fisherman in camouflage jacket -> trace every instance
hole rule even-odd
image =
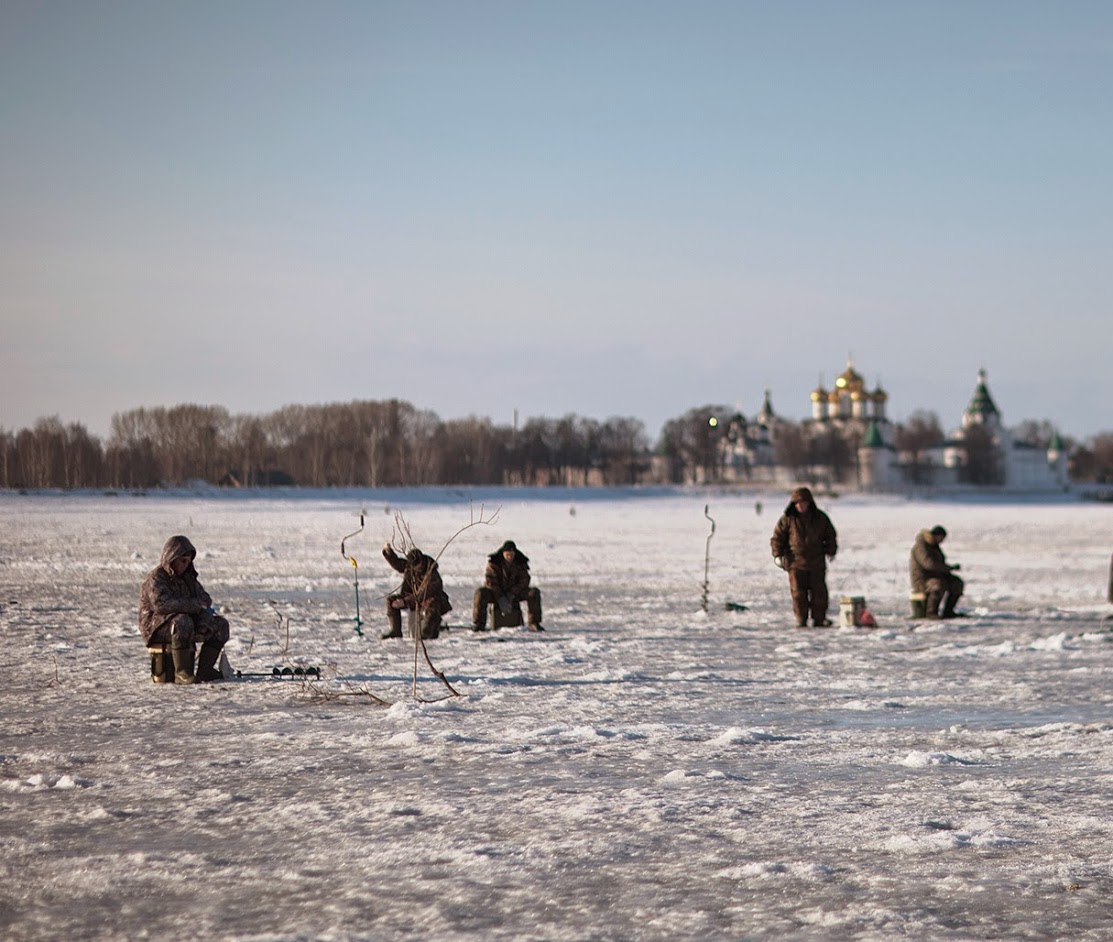
[[[513,541],[508,540],[497,550],[488,556],[484,585],[476,590],[473,599],[473,630],[482,631],[486,629],[487,609],[490,604],[497,604],[503,614],[508,614],[523,601],[527,603],[529,629],[543,632],[541,594],[538,588],[530,585],[531,578],[529,560],[516,546]],[[520,615],[516,622],[520,625]]]
[[[158,564],[146,577],[141,587],[139,605],[139,630],[146,644],[170,644],[174,668],[174,683],[183,684],[219,680],[222,676],[215,666],[221,651],[229,638],[229,622],[213,610],[212,600],[201,584],[194,564],[196,549],[187,537],[177,534],[166,541]],[[203,642],[195,674],[194,672],[194,644]],[[152,672],[156,682],[167,675],[161,670]]]
[[[398,556],[389,542],[384,545],[383,556],[392,568],[403,575],[401,588],[387,596],[385,605],[390,629],[379,637],[384,639],[402,637],[402,609],[418,611],[421,624],[421,637],[428,639],[438,637],[443,615],[452,610],[452,606],[445,590],[436,560],[415,547],[411,548],[404,557]]]

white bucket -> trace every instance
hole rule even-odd
[[[839,607],[839,625],[845,627],[857,627],[861,625],[861,616],[866,608],[865,598],[860,596],[841,596]]]

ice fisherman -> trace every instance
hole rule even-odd
[[[932,619],[961,617],[954,609],[964,590],[964,581],[953,573],[961,568],[959,564],[947,564],[941,545],[947,535],[946,529],[939,524],[930,529],[921,530],[917,536],[911,551],[909,566],[912,591],[925,594],[925,618]],[[944,607],[940,613],[941,602]]]
[[[229,622],[214,610],[211,598],[200,583],[195,565],[196,549],[185,535],[176,535],[169,538],[163,548],[159,563],[146,577],[141,587],[139,606],[139,629],[145,643],[170,643],[175,685],[221,680],[223,676],[216,666],[221,652],[229,637]],[[153,675],[155,682],[164,682],[168,672],[164,673],[160,654],[156,654]],[[195,645],[199,640],[202,645],[194,672]]]
[[[503,614],[508,614],[523,601],[527,604],[529,629],[534,631],[543,632],[541,596],[540,590],[530,584],[531,580],[529,560],[516,546],[513,540],[507,540],[494,552],[488,556],[483,585],[476,589],[473,599],[473,631],[486,631],[487,611],[489,604],[497,604]]]
[[[790,502],[776,524],[771,540],[771,548],[775,563],[788,573],[796,627],[801,628],[806,626],[809,614],[815,627],[829,627],[832,623],[827,617],[829,597],[826,582],[826,561],[834,559],[837,551],[837,533],[829,517],[816,507],[810,488],[797,486],[791,493]]]
[[[393,569],[402,574],[402,583],[398,591],[388,594],[386,601],[386,609],[389,625],[389,630],[380,636],[384,639],[402,637],[402,610],[418,611],[422,639],[431,639],[439,636],[443,615],[452,610],[452,606],[445,590],[436,560],[416,547],[411,548],[403,558],[397,555],[388,541],[383,548],[383,556]]]

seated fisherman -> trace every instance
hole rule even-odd
[[[475,591],[473,602],[473,631],[486,630],[487,608],[492,603],[497,604],[503,614],[508,614],[524,600],[527,604],[529,628],[535,631],[543,631],[542,622],[541,592],[530,584],[529,558],[519,551],[513,541],[507,540],[498,550],[488,556],[484,584]]]
[[[948,534],[944,527],[938,525],[929,530],[923,530],[918,534],[910,555],[910,578],[913,592],[924,593],[926,617],[930,619],[962,617],[955,611],[955,606],[964,589],[963,581],[952,573],[961,567],[957,564],[948,564],[940,545]],[[940,603],[944,608],[940,614]]]
[[[418,611],[421,624],[421,637],[427,639],[438,637],[443,616],[453,608],[445,591],[436,560],[415,547],[409,550],[405,557],[399,557],[388,542],[384,545],[383,556],[394,569],[402,574],[402,583],[399,590],[386,596],[386,607],[389,629],[381,638],[402,638],[402,609]]]
[[[221,652],[229,637],[229,622],[214,611],[211,598],[200,583],[194,564],[196,550],[187,537],[178,534],[169,539],[162,550],[159,565],[147,575],[141,587],[139,607],[139,629],[145,643],[170,643],[175,685],[221,680],[222,676],[216,665]],[[194,669],[194,646],[197,641],[203,642],[195,674]],[[163,672],[157,669],[154,674],[155,682],[162,682]]]

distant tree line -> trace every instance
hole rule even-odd
[[[39,419],[32,428],[14,433],[0,430],[0,486],[8,488],[145,488],[198,481],[243,486],[296,485],[319,487],[461,484],[632,484],[642,479],[650,461],[649,443],[643,423],[630,417],[598,421],[572,415],[559,419],[533,418],[518,429],[475,417],[448,421],[398,400],[286,407],[265,416],[231,415],[224,407],[187,404],[166,408],[140,408],[113,416],[108,441],[102,442],[79,423],[65,425],[56,417]]]
[[[181,485],[195,481],[236,486],[370,487],[424,485],[619,485],[720,480],[721,442],[733,411],[723,406],[699,406],[666,423],[652,448],[642,421],[625,416],[600,421],[569,414],[561,419],[529,418],[520,428],[477,417],[445,421],[406,402],[396,399],[303,406],[291,405],[266,415],[232,415],[224,407],[189,404],[133,410],[115,415],[105,443],[79,423],[63,424],[57,417],[41,418],[32,427],[15,432],[0,429],[0,488],[144,488]],[[833,469],[837,480],[848,480],[855,465],[857,444],[836,434],[808,435],[801,424],[781,421],[775,442],[777,463],[796,470],[822,465]],[[1106,432],[1083,444],[1069,443],[1072,479],[1113,483],[1113,432]],[[944,441],[937,417],[918,411],[896,429],[896,447],[914,456]],[[980,452],[976,435],[968,442],[971,482],[991,483],[995,473],[988,441]],[[1048,422],[1024,422],[1017,431],[1020,438],[1046,447],[1054,431]]]

